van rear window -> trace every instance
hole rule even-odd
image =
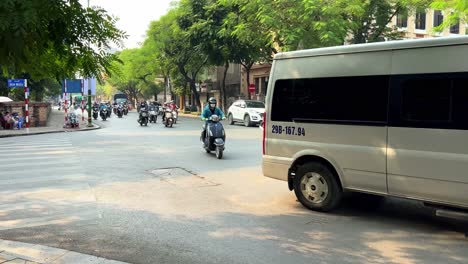
[[[273,95],[271,117],[273,121],[294,122],[292,121],[309,122],[344,123],[380,123],[385,124],[387,121],[389,76],[355,76],[352,77],[316,78],[300,79],[292,79],[278,80],[275,82]]]

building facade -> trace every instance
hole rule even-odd
[[[210,97],[215,97],[219,103],[220,106],[222,106],[222,101],[221,90],[223,79],[225,67],[223,66],[218,66],[216,67],[212,67],[206,70],[206,72],[199,77],[204,80],[197,85],[197,89],[200,94],[200,100],[203,106]],[[238,64],[233,64],[233,63],[229,65],[226,75],[225,85],[226,99],[227,100],[226,105],[228,107],[236,100],[240,97],[241,91],[241,66]]]
[[[256,64],[250,69],[249,83],[255,85],[255,92],[249,95],[247,80],[247,74],[246,70],[242,67],[241,72],[241,99],[249,99],[261,101],[264,101],[265,99],[269,78],[271,68],[271,64],[266,63],[264,64]]]
[[[447,36],[466,35],[466,23],[459,23],[450,27],[446,28],[441,32],[435,32],[434,28],[442,24],[446,16],[449,11],[445,11],[428,9],[418,9],[408,15],[399,14],[395,16],[389,26],[395,26],[397,30],[403,33],[405,38],[409,39]]]

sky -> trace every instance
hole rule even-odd
[[[124,42],[125,48],[133,48],[138,47],[138,43],[143,42],[145,33],[148,28],[151,21],[156,20],[163,15],[166,14],[170,6],[170,3],[174,0],[90,0],[90,6],[99,6],[106,10],[110,14],[114,15],[120,19],[117,23],[117,27],[127,33],[128,37]],[[80,0],[82,5],[87,6],[87,0]]]

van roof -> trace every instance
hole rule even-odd
[[[442,37],[421,39],[399,40],[383,42],[359,44],[347,45],[312,49],[278,53],[274,56],[274,60],[288,59],[292,58],[309,57],[330,55],[352,53],[370,52],[388,50],[409,49],[416,48],[429,47],[442,46],[461,45],[468,44],[468,36],[452,36],[450,37]]]

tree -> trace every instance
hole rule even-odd
[[[34,101],[38,101],[38,102],[43,100],[44,96],[57,96],[61,94],[62,88],[60,84],[60,83],[53,79],[48,78],[46,79],[42,79],[38,81],[31,79],[28,83],[30,90],[31,97]]]
[[[418,7],[427,7],[431,0],[338,0],[331,1],[327,0],[300,0],[296,1],[282,0],[271,1],[267,0],[224,0],[222,1],[241,3],[241,10],[249,10],[251,19],[255,24],[241,24],[240,30],[248,30],[257,27],[260,32],[267,32],[275,47],[282,51],[286,51],[321,47],[341,45],[349,39],[352,43],[363,43],[381,41],[401,38],[401,36],[389,23],[398,13],[406,13]]]
[[[190,90],[195,97],[195,102],[198,108],[201,108],[200,96],[196,88],[196,83],[197,77],[201,70],[206,64],[208,60],[207,56],[201,52],[197,46],[191,45],[190,40],[184,30],[182,29],[187,21],[185,20],[191,18],[191,14],[189,9],[183,9],[182,6],[178,6],[172,9],[157,21],[152,22],[148,33],[148,37],[154,40],[162,58],[168,63],[174,65],[180,74],[184,77],[186,82],[189,83]]]
[[[225,5],[229,6],[230,11],[224,20],[220,34],[225,35],[230,35],[236,39],[236,47],[234,47],[234,61],[242,65],[246,72],[247,86],[250,86],[250,71],[255,63],[270,62],[272,59],[273,54],[277,52],[273,45],[271,36],[264,26],[259,22],[257,15],[258,6],[249,0],[225,0],[220,2]],[[250,93],[248,93],[248,97],[250,100]]]
[[[307,0],[290,1],[288,0],[278,0],[274,1],[266,0],[253,0],[243,4],[243,9],[248,10],[251,14],[251,21],[258,21],[259,30],[268,33],[268,37],[277,48],[282,51],[286,51],[329,46],[342,44],[347,35],[347,21],[342,15],[342,10],[336,7],[341,0],[334,1],[322,0],[311,1]]]
[[[164,51],[164,47],[157,41],[152,37],[147,37],[144,42],[142,48],[147,57],[151,62],[153,66],[152,69],[155,73],[155,76],[163,78],[164,82],[162,86],[160,85],[161,89],[164,90],[164,96],[166,101],[166,94],[167,88],[169,88],[171,99],[174,99],[174,93],[172,89],[171,76],[176,74],[177,70],[175,67],[167,57]],[[159,33],[156,32],[159,30],[157,22],[153,21],[150,26],[147,32],[147,36],[152,36]]]
[[[186,12],[192,14],[190,20],[185,15],[180,23],[181,28],[187,32],[191,46],[195,47],[207,56],[207,61],[208,65],[220,66],[224,66],[224,71],[221,86],[221,105],[224,110],[226,107],[226,99],[225,82],[230,62],[233,62],[235,57],[235,50],[237,47],[235,39],[225,28],[223,34],[221,30],[230,10],[228,5],[223,5],[214,0],[189,0],[183,2]]]
[[[112,86],[110,82],[108,81],[105,82],[101,84],[97,84],[96,90],[96,95],[101,98],[106,99],[106,100],[112,98],[113,94],[115,94],[116,90],[116,88]]]
[[[9,90],[8,85],[7,87],[7,82],[8,78],[1,73],[3,72],[0,72],[0,96],[8,96]]]
[[[442,24],[434,29],[439,32],[448,27],[457,24],[461,21],[467,21],[468,7],[468,1],[464,0],[435,0],[430,5],[432,9],[439,10],[446,10],[448,14],[444,16],[444,20]]]
[[[109,52],[109,45],[111,41],[117,45],[126,37],[124,32],[115,27],[116,19],[107,14],[105,10],[97,7],[84,9],[78,0],[8,0],[0,2],[0,51],[0,65],[3,69],[4,74],[12,74],[16,75],[27,72],[35,79],[41,79],[52,77],[60,80],[67,75],[78,73],[82,76],[95,76],[100,77],[102,71],[110,75],[113,63],[117,58],[115,54]],[[12,69],[11,73],[6,69]]]
[[[145,49],[140,48],[126,49],[117,54],[120,62],[115,62],[114,68],[114,75],[106,80],[118,90],[127,94],[132,102],[140,96],[142,96],[147,99],[154,95],[156,96],[162,89],[161,85],[156,84],[155,65],[153,61]]]
[[[388,40],[401,39],[403,35],[394,28],[388,25],[397,14],[409,14],[407,13],[418,8],[426,8],[431,1],[425,0],[378,0],[362,1],[356,0],[354,1],[346,1],[344,5],[345,16],[349,21],[349,30],[352,36],[351,42],[355,44],[360,43],[376,42]]]

